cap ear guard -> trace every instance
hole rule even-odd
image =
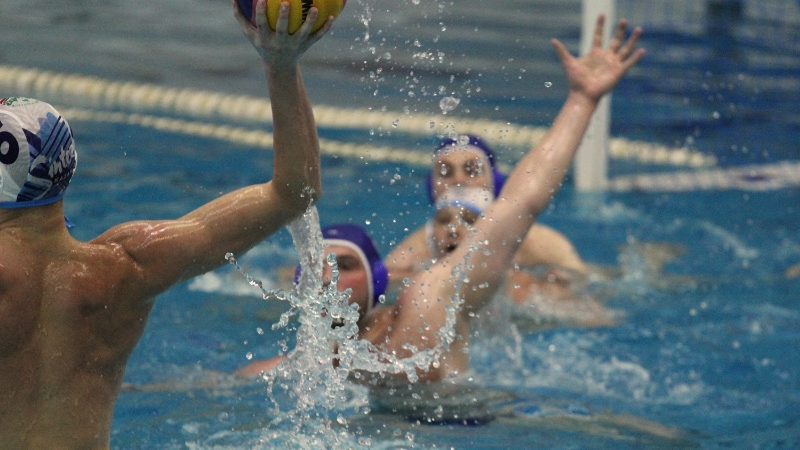
[[[388,270],[380,259],[376,260],[372,265],[373,293],[373,297],[372,301],[373,305],[377,304],[380,300],[380,296],[384,295],[388,286]]]

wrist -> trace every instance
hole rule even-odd
[[[589,108],[587,109],[594,110],[597,106],[602,96],[596,98],[585,93],[577,90],[570,90],[567,96],[565,103],[574,107]]]
[[[271,82],[295,79],[299,76],[299,67],[296,63],[290,64],[270,64],[264,63],[264,67],[268,80]]]

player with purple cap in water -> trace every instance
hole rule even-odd
[[[465,135],[455,139],[447,138],[442,141],[434,153],[433,168],[427,178],[427,188],[430,201],[435,205],[438,199],[453,189],[480,189],[486,191],[493,201],[499,194],[506,180],[507,176],[498,169],[494,152],[481,138],[473,135]],[[567,237],[550,227],[536,222],[528,232],[514,259],[514,266],[522,268],[546,266],[551,280],[554,273],[560,282],[575,276],[588,276],[589,269]],[[389,253],[384,261],[389,271],[392,286],[399,287],[399,282],[429,265],[431,261],[444,256],[455,249],[465,234],[456,227],[451,227],[452,233],[448,236],[433,233],[440,221],[436,216],[442,217],[438,208],[426,224],[408,236]]]
[[[431,349],[441,343],[440,331],[445,327],[456,293],[462,303],[456,314],[454,338],[437,362],[417,370],[417,381],[436,381],[459,376],[469,369],[469,347],[471,321],[477,311],[484,307],[503,284],[505,276],[525,236],[561,184],[599,101],[645,53],[636,47],[642,29],[636,28],[629,39],[625,39],[627,23],[621,19],[608,48],[601,47],[604,16],[599,16],[590,52],[579,58],[573,57],[559,41],[554,39],[553,43],[568,78],[570,90],[564,105],[547,133],[517,164],[494,201],[486,201],[490,195],[486,185],[482,194],[466,193],[451,200],[445,199],[443,207],[454,208],[460,213],[479,211],[481,202],[487,205],[458,246],[434,261],[426,269],[413,273],[401,289],[394,305],[378,305],[358,318],[359,338],[367,340],[382,350],[399,358],[411,357],[416,350]],[[336,245],[326,237],[326,251],[337,255],[340,277],[336,287],[341,290],[352,289],[350,303],[357,303],[362,313],[373,300],[370,296],[371,261],[358,255],[358,248],[366,255],[361,243],[364,231],[342,234],[333,237],[341,241]],[[258,368],[259,361],[240,371],[240,375],[253,375],[270,368],[265,364]],[[350,254],[354,265],[342,266],[343,257]]]

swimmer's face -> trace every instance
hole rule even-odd
[[[480,218],[479,214],[469,209],[455,206],[443,208],[438,210],[433,219],[433,236],[438,258],[450,253],[457,248],[470,231],[471,226]]]
[[[330,246],[326,248],[326,253],[334,253],[336,257],[339,274],[339,279],[337,287],[340,292],[350,288],[352,291],[349,301],[350,304],[357,303],[359,306],[359,312],[363,318],[367,308],[368,300],[368,278],[366,269],[363,264],[361,259],[352,249],[342,246]],[[331,280],[331,267],[324,263],[323,278],[323,282],[327,285]]]
[[[447,150],[440,150],[434,162],[433,173],[433,185],[434,197],[438,198],[446,192],[448,188],[457,186],[492,189],[491,168],[487,158],[481,156],[473,151],[454,147]]]

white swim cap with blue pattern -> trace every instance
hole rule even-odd
[[[53,203],[62,198],[77,165],[77,157],[71,129],[67,123],[51,105],[37,100],[20,97],[0,98],[0,208],[12,208],[38,206]]]

